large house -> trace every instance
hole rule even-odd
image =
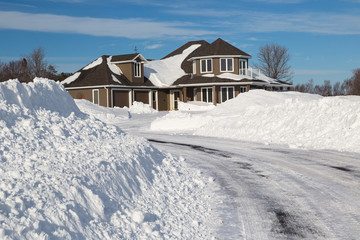
[[[249,67],[249,60],[251,56],[223,40],[219,38],[211,44],[203,40],[189,42],[177,49],[160,60],[148,61],[139,53],[123,55],[103,56],[83,68],[62,82],[73,98],[85,99],[106,107],[130,107],[134,101],[146,103],[158,110],[170,110],[177,109],[179,101],[200,101],[215,104],[221,103],[251,89],[289,90],[292,85],[265,76],[259,71]]]

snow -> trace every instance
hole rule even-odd
[[[200,223],[211,217],[211,210],[207,198],[208,194],[203,194],[207,187],[206,177],[189,167],[186,161],[161,152],[150,145],[145,139],[127,134],[115,126],[106,124],[92,116],[82,113],[61,84],[44,79],[35,79],[34,83],[22,84],[15,79],[0,84],[0,234],[2,239],[167,239],[210,238],[212,233],[205,224],[192,225],[194,219]],[[108,112],[93,105],[87,112],[97,115],[101,111],[123,116],[123,112],[118,109]],[[83,110],[90,104],[81,100],[76,102]]]
[[[83,68],[83,70],[87,70],[95,67],[101,64],[103,61],[102,57],[100,57],[88,65]]]
[[[96,105],[84,100],[73,100],[61,84],[44,79],[35,79],[34,83],[24,84],[11,80],[0,84],[0,239],[351,239],[360,234],[359,176],[360,166],[359,158],[360,98],[353,96],[329,97],[293,92],[281,92],[251,91],[210,109],[210,105],[194,102],[178,105],[184,110],[165,112],[147,112],[151,106],[139,103],[136,107],[141,113],[131,114],[131,109],[107,108]],[[281,144],[286,140],[290,148]],[[338,152],[333,149],[343,150],[353,152]],[[134,134],[146,137],[148,141]],[[314,148],[331,150],[310,150]]]
[[[76,80],[81,74],[81,72],[77,72],[67,78],[64,80],[60,82],[63,84],[69,84]]]
[[[107,63],[109,68],[114,74],[121,75],[122,73],[121,69],[115,65],[116,64],[111,63],[112,56],[109,56],[107,59]]]
[[[209,103],[202,102],[198,101],[190,101],[190,102],[183,103],[185,102],[179,102],[178,105],[179,105],[178,107],[180,111],[207,111],[211,110],[216,107],[213,104]]]
[[[144,74],[155,86],[162,87],[169,86],[173,84],[177,79],[185,75],[185,72],[181,68],[181,64],[185,59],[188,55],[202,45],[199,44],[193,44],[182,52],[182,53],[171,57],[160,60],[149,61],[144,64]]]
[[[130,107],[129,110],[131,114],[142,114],[155,113],[158,111],[156,110],[148,104],[143,104],[145,103],[135,101]]]
[[[128,110],[126,109],[116,107],[112,108],[108,108],[98,105],[94,104],[87,100],[83,99],[74,99],[75,102],[78,107],[81,111],[109,124],[118,122],[122,119],[129,119],[130,115]]]
[[[195,135],[218,137],[259,142],[267,144],[284,144],[293,148],[316,149],[329,149],[343,151],[360,152],[360,97],[355,96],[323,97],[316,95],[293,92],[272,92],[261,90],[255,90],[241,94],[236,98],[219,105],[213,110],[202,113],[172,112],[151,122],[151,130],[156,131],[191,132]]]

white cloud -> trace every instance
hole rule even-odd
[[[209,18],[211,18],[211,25],[223,28],[225,33],[234,32],[253,33],[276,32],[302,32],[328,34],[340,35],[349,34],[360,34],[360,24],[354,24],[360,22],[360,15],[356,15],[326,12],[308,12],[286,13],[275,13],[255,11],[245,11],[239,10],[225,11],[221,11],[210,9],[202,9],[201,11],[195,10],[172,10],[167,12],[175,14],[191,16],[198,16],[207,17],[206,21],[209,22]]]
[[[339,70],[322,70],[304,69],[296,69],[294,71],[296,75],[326,75],[337,74],[341,74],[348,73],[347,71]]]
[[[155,49],[159,48],[163,46],[163,44],[154,44],[152,45],[146,46],[145,49]]]
[[[0,29],[9,29],[35,31],[59,33],[71,33],[98,36],[124,37],[132,39],[142,39],[155,38],[172,37],[195,36],[199,36],[211,34],[216,34],[215,32],[183,27],[187,24],[175,22],[158,22],[140,18],[126,19],[95,18],[87,17],[76,17],[60,15],[46,14],[36,14],[11,11],[0,11]]]

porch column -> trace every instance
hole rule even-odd
[[[187,102],[188,101],[187,94],[187,89],[185,86],[182,91],[183,95],[183,102]]]

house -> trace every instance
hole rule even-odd
[[[179,101],[201,101],[214,104],[221,103],[251,89],[289,90],[292,85],[265,76],[258,70],[249,67],[249,60],[251,56],[223,40],[219,38],[211,44],[203,40],[188,42],[160,60],[148,61],[140,53],[111,56],[103,56],[83,68],[62,82],[73,98],[83,98],[105,107],[129,107],[135,101],[146,103],[158,110],[168,110],[177,109]]]

